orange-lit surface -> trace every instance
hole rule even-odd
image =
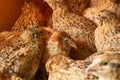
[[[16,20],[20,13],[20,8],[22,4],[22,1],[20,0],[0,0],[0,33],[1,31],[10,30]]]

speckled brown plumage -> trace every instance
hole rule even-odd
[[[95,31],[95,41],[96,47],[98,52],[96,53],[95,53],[87,58],[86,59],[85,61],[89,64],[94,60],[96,56],[107,54],[114,54],[112,53],[118,54],[120,49],[120,45],[119,41],[120,43],[119,39],[120,41],[119,37],[120,38],[119,34],[120,30],[120,23],[115,13],[111,12],[107,10],[103,10],[101,11],[100,11],[95,14],[93,19],[95,23],[99,25],[98,26]]]
[[[46,70],[48,71],[49,75],[49,76],[48,80],[98,80],[98,78],[91,74],[87,74],[86,70],[87,66],[84,60],[76,60],[70,59],[70,58],[65,56],[62,54],[59,54],[55,55],[49,58],[49,59],[46,64]]]
[[[98,25],[98,26],[95,31],[95,41],[96,47],[98,51],[115,51],[119,52],[120,50],[120,23],[118,19],[115,14],[107,10],[102,10],[104,11],[101,11],[95,14],[97,15],[94,16],[94,20]]]
[[[3,35],[1,36],[5,36],[3,42],[0,42],[0,72],[6,75],[7,75],[7,77],[11,80],[18,80],[16,79],[25,80],[29,80],[33,79],[34,76],[39,66],[40,61],[43,49],[44,49],[44,45],[43,38],[46,30],[45,30],[41,28],[31,28],[33,29],[29,29],[22,31],[24,32],[6,32],[10,35]]]
[[[35,3],[33,0],[24,0],[24,3],[21,8],[21,13],[17,20],[12,28],[13,31],[22,31],[26,29],[26,28],[30,28],[34,26],[44,26],[44,20],[43,15],[40,9]]]
[[[89,72],[86,71],[89,69],[86,69],[90,67],[88,67],[96,58],[96,57],[100,56],[104,56],[103,57],[107,55],[108,59],[110,57],[108,56],[113,57],[114,57],[114,59],[117,54],[119,55],[120,53],[118,52],[119,53],[113,52],[97,52],[92,55],[88,57],[84,60],[74,60],[62,54],[58,54],[53,56],[49,58],[46,64],[46,69],[49,74],[49,76],[48,80],[98,80],[98,76],[93,73]],[[112,60],[111,57],[110,59]]]
[[[67,6],[70,11],[76,14],[79,14],[83,12],[90,4],[90,0],[65,0]]]
[[[56,30],[64,31],[70,35],[76,43],[78,48],[77,52],[74,52],[79,54],[74,55],[76,54],[71,54],[71,57],[77,59],[81,59],[86,57],[96,51],[96,49],[94,43],[94,30],[96,29],[96,25],[91,21],[90,20],[85,18],[86,17],[79,16],[75,14],[70,12],[67,8],[65,4],[64,0],[45,0],[53,10],[52,20],[53,22],[53,28],[58,29]],[[73,52],[75,51],[77,50],[73,50]]]

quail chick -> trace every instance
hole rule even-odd
[[[98,76],[99,78],[99,80],[120,80],[120,54],[105,54],[107,55],[98,56],[87,69],[88,71],[93,73],[93,74]]]
[[[92,20],[94,15],[98,12],[102,10],[109,10],[117,15],[117,16],[120,20],[120,0],[99,0],[95,1],[98,3],[98,6],[94,7],[90,6],[92,7],[86,9],[83,13],[84,16]],[[93,1],[94,1],[95,0],[93,0]]]
[[[4,41],[0,43],[0,72],[6,75],[7,75],[7,77],[11,80],[32,80],[39,66],[40,61],[43,49],[44,49],[43,36],[44,38],[45,32],[47,30],[45,30],[41,28],[37,28],[33,27],[35,28],[25,30],[22,32],[9,32],[8,31],[9,35],[3,35],[7,38],[5,39],[4,40]]]
[[[53,29],[48,27],[44,27],[44,29],[45,29],[51,33],[51,34],[48,39],[47,41],[46,39],[46,44],[44,54],[42,56],[42,60],[40,66],[40,70],[38,70],[38,73],[41,74],[42,72],[44,80],[47,80],[45,74],[46,76],[45,69],[45,64],[49,57],[55,55],[59,53],[61,53],[67,56],[68,56],[72,47],[75,48],[77,48],[75,42],[73,40],[67,33],[59,31]]]
[[[49,74],[49,76],[48,80],[98,80],[98,78],[93,75],[88,75],[86,71],[86,62],[85,64],[84,60],[75,60],[71,59],[68,57],[60,53],[61,54],[57,54],[49,58],[46,64],[46,69]]]
[[[83,12],[90,4],[90,0],[66,0],[66,4],[67,4],[69,10],[74,13],[77,14],[79,14]]]
[[[103,10],[99,12],[94,16],[94,20],[98,25],[98,26],[95,31],[95,44],[98,51],[112,51],[116,52],[115,51],[119,52],[120,50],[120,24],[119,20],[114,13],[111,12],[107,10]]]
[[[51,32],[52,34],[49,38],[47,42],[45,54],[43,57],[44,57],[44,61],[46,64],[47,59],[51,56],[61,53],[67,56],[69,55],[72,47],[76,49],[77,49],[77,47],[74,41],[67,33],[60,31],[54,30],[50,28],[46,28],[46,30]]]
[[[96,28],[96,26],[93,22],[86,18],[75,14],[70,12],[65,4],[65,0],[45,0],[53,10],[52,21],[53,23],[52,24],[53,28],[58,30],[63,31],[70,35],[76,43],[78,48],[77,50],[72,50],[73,52],[71,53],[79,53],[77,54],[71,54],[71,57],[75,59],[82,59],[86,57],[96,51],[96,48],[94,44],[94,32]]]
[[[24,0],[24,3],[21,8],[21,13],[19,17],[12,28],[12,31],[22,31],[26,29],[26,28],[30,28],[34,26],[44,26],[44,20],[43,15],[40,9],[35,3],[33,0]]]

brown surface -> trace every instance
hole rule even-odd
[[[22,1],[20,0],[6,0],[8,1],[4,0],[0,0],[0,32],[6,30],[10,30],[10,29],[13,25],[20,13],[20,8],[22,4]]]

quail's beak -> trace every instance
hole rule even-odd
[[[95,21],[95,17],[93,15],[92,20]]]
[[[48,40],[51,35],[51,33],[45,33],[43,37],[44,40]]]
[[[42,27],[42,28],[43,32],[42,33],[42,37],[45,41],[46,40],[51,36],[51,32],[50,32],[43,28],[45,27]]]
[[[78,49],[76,44],[74,45],[71,46],[75,49]]]
[[[49,27],[44,27],[42,28],[52,33],[56,32],[55,31],[55,30]]]
[[[96,72],[97,70],[98,65],[93,63],[91,65],[90,64],[86,70],[88,72]]]
[[[50,37],[50,36],[46,34],[46,35],[43,36],[43,39],[46,40]]]
[[[89,65],[91,66],[87,66],[89,67],[85,70],[88,72],[92,72],[96,71],[96,68],[95,70],[93,65]]]
[[[96,76],[97,76],[97,66],[93,64],[92,64],[89,66],[88,67],[86,70],[87,73],[90,73]]]

